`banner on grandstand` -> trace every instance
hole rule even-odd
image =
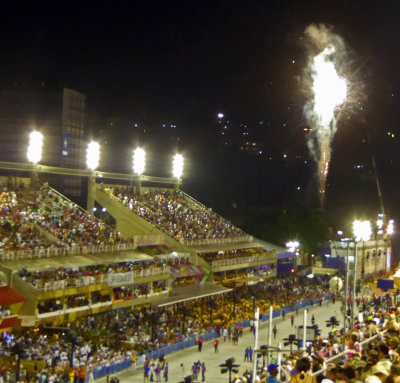
[[[322,274],[334,275],[337,274],[337,269],[329,268],[323,268],[313,267],[312,269],[312,273],[315,274],[319,275]]]
[[[140,247],[141,246],[163,245],[165,242],[164,237],[161,235],[153,234],[155,235],[148,235],[134,236],[134,241],[136,245]]]
[[[127,284],[133,284],[134,282],[134,272],[132,271],[133,272],[119,273],[111,273],[107,274],[107,282],[109,286],[119,286]]]

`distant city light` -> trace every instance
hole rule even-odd
[[[173,177],[179,179],[181,178],[183,171],[183,166],[184,160],[182,155],[180,154],[175,154],[174,158],[173,159],[173,170],[172,168]]]
[[[140,148],[136,148],[133,153],[133,170],[135,174],[139,175],[143,174],[145,167],[145,153],[144,149]]]
[[[42,155],[43,141],[43,134],[37,131],[32,131],[29,136],[29,143],[27,151],[27,157],[28,161],[34,163],[38,163],[41,159]]]
[[[357,220],[353,222],[353,232],[355,237],[355,241],[357,242],[362,241],[367,241],[371,238],[372,232],[371,222],[366,220],[367,221],[363,221]]]
[[[293,252],[292,253],[296,251],[300,246],[300,245],[299,241],[290,241],[286,243],[286,248],[288,248],[289,252]]]
[[[87,148],[86,159],[87,167],[92,170],[94,170],[98,167],[100,158],[100,147],[99,143],[93,141],[88,144]]]
[[[220,119],[224,118],[224,114],[222,113],[218,113],[218,115],[217,115],[219,119]]]

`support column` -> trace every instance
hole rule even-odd
[[[94,215],[93,210],[94,205],[95,203],[95,199],[94,197],[96,185],[94,176],[90,176],[88,180],[88,187],[87,206],[87,212],[88,210],[89,214]]]

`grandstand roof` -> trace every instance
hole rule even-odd
[[[38,271],[46,269],[53,269],[61,267],[68,268],[112,263],[123,262],[136,261],[153,260],[154,258],[141,252],[131,251],[125,251],[127,252],[113,253],[105,253],[75,256],[70,256],[46,258],[22,260],[8,261],[2,264],[3,267],[13,270],[21,270],[25,268],[30,271]]]
[[[173,296],[166,297],[159,302],[157,306],[161,307],[197,299],[226,293],[227,293],[233,290],[231,288],[227,288],[223,286],[209,283],[202,284],[195,284],[182,286],[173,288]]]
[[[285,252],[289,251],[285,248],[271,243],[270,243],[254,237],[254,241],[265,250],[274,250],[277,252]]]
[[[261,244],[254,242],[241,242],[239,243],[215,244],[205,245],[192,246],[191,249],[192,248],[199,253],[211,253],[221,251],[231,250],[242,249],[251,248],[262,247]]]
[[[25,302],[26,300],[23,296],[9,286],[1,286],[0,289],[0,306],[8,306],[17,303],[21,302]]]

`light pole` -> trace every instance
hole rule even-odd
[[[355,239],[355,249],[354,264],[353,287],[352,311],[352,316],[351,323],[352,329],[354,324],[355,306],[356,294],[357,272],[357,257],[358,243],[362,241],[363,243],[371,238],[372,231],[371,222],[367,220],[363,221],[357,220],[353,222],[353,231]],[[364,257],[364,251],[363,254]]]

